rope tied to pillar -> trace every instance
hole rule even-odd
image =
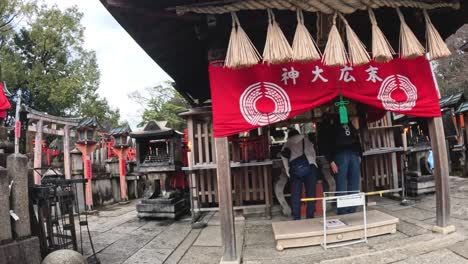
[[[338,13],[341,19],[344,23],[345,24],[347,41],[349,58],[352,65],[360,65],[369,63],[370,59],[370,58],[365,46],[351,27],[348,22],[345,18],[341,13]]]
[[[298,9],[296,12],[297,20],[297,25],[294,37],[292,46],[293,54],[292,58],[296,61],[303,61],[301,62],[320,60],[321,55],[316,43],[307,29],[304,23],[304,18],[302,10]]]
[[[266,40],[264,49],[263,54],[263,62],[270,64],[276,64],[291,61],[293,53],[292,49],[278,24],[275,19],[275,15],[271,9],[267,9],[268,19],[268,24]]]
[[[258,51],[253,44],[250,39],[241,26],[238,18],[235,12],[231,12],[232,24],[232,28],[229,42],[224,65],[230,68],[239,68],[251,66],[256,64],[261,61],[261,57]]]
[[[330,30],[328,39],[323,55],[322,61],[325,65],[330,66],[343,66],[347,64],[348,60],[348,56],[347,56],[345,47],[338,30],[336,24],[337,12],[333,14],[332,26]]]
[[[400,38],[399,49],[401,58],[415,58],[421,56],[425,54],[424,48],[410,28],[407,24],[401,11],[397,6],[396,10],[401,23],[400,30]]]
[[[377,62],[387,62],[393,59],[393,55],[395,52],[391,46],[388,40],[383,33],[379,27],[373,10],[370,8],[368,9],[370,21],[372,26],[372,55],[373,59]]]

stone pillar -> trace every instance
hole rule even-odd
[[[43,122],[44,121],[40,120],[37,122],[36,129],[37,129],[35,138],[34,157],[34,169],[38,169],[42,167],[42,136]],[[41,175],[36,170],[35,175],[35,184],[40,184],[41,180]]]
[[[8,240],[12,238],[11,227],[10,216],[9,212],[10,208],[9,193],[9,181],[7,171],[4,167],[0,167],[0,224],[0,245],[2,241]]]
[[[71,179],[71,172],[70,153],[70,144],[69,146],[70,140],[70,127],[69,125],[65,125],[65,126],[63,129],[64,133],[63,140],[63,145],[64,151],[63,149],[64,155],[64,174],[66,179]]]
[[[26,156],[21,154],[13,154],[7,157],[7,162],[8,178],[13,178],[13,183],[11,192],[12,204],[12,210],[18,215],[19,219],[13,223],[13,231],[15,235],[15,238],[22,238],[27,237],[31,235],[30,224],[29,207],[28,184],[28,170],[27,163],[28,161]]]
[[[83,179],[83,167],[82,152],[75,148],[70,152],[71,162],[71,169],[72,179]],[[84,184],[78,184],[76,185],[76,189],[78,200],[78,204],[80,212],[84,212],[85,208],[84,188]]]

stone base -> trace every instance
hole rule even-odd
[[[276,248],[279,252],[286,248],[320,245],[324,241],[323,226],[323,220],[319,218],[294,221],[285,221],[272,223],[273,231],[276,242]],[[347,224],[343,227],[331,228],[327,229],[327,243],[331,243],[342,242],[359,239],[363,238],[363,230],[364,228],[362,212],[350,214],[330,217],[327,219],[339,219]],[[367,236],[370,237],[386,234],[392,234],[396,233],[396,225],[399,221],[399,219],[376,210],[367,211]]]
[[[143,199],[140,203],[136,205],[137,212],[138,212],[137,216],[140,218],[168,218],[175,219],[182,215],[188,211],[186,204],[185,199],[180,197],[176,198],[165,198],[147,199]]]
[[[120,204],[118,205],[125,205],[130,203],[130,201],[128,200],[124,201],[117,202]]]
[[[435,185],[434,176],[432,175],[425,175],[421,176],[411,176],[407,178],[406,183],[406,189],[407,195],[412,196],[418,196],[420,195],[434,193],[435,191]]]
[[[436,233],[440,233],[446,235],[452,233],[456,231],[456,229],[454,225],[450,225],[445,227],[433,226],[432,231]]]
[[[86,210],[84,213],[88,215],[98,215],[99,213],[99,211],[97,210],[92,209],[94,210]]]
[[[39,241],[38,237],[32,237],[19,241],[14,241],[10,243],[0,246],[0,262],[3,264],[18,264],[22,263],[33,264],[41,264],[41,257]]]
[[[241,263],[240,258],[239,256],[236,260],[229,261],[225,260],[224,259],[224,258],[221,259],[220,264],[239,264]]]
[[[241,258],[243,251],[243,239],[236,239],[236,259],[234,260],[225,260],[223,255],[220,261],[220,264],[240,264],[241,262]]]

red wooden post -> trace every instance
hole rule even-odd
[[[119,166],[120,182],[121,202],[125,202],[128,201],[127,190],[125,174],[126,176],[126,160],[128,148],[128,146],[123,146],[122,144],[119,148],[115,147],[113,149],[114,152],[117,156],[119,160]]]
[[[76,147],[81,151],[84,165],[84,178],[86,179],[85,190],[85,199],[86,205],[88,210],[92,210],[93,205],[92,194],[92,163],[90,159],[90,155],[97,147],[97,146],[96,142],[88,142],[84,141],[86,142],[80,142],[76,143]]]

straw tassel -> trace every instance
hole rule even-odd
[[[314,40],[304,24],[304,19],[303,15],[302,10],[298,9],[297,12],[297,19],[298,23],[296,29],[292,47],[293,53],[292,57],[294,61],[304,61],[302,62],[310,61],[314,61],[320,59],[321,55]]]
[[[400,32],[400,57],[405,58],[413,58],[423,56],[425,52],[424,48],[406,23],[403,15],[399,8],[396,8],[401,23]]]
[[[378,26],[374,13],[371,8],[369,11],[369,15],[372,26],[372,53],[373,59],[377,62],[387,62],[393,59],[393,55],[395,53],[388,40]]]
[[[228,47],[224,65],[229,68],[238,68],[251,66],[256,64],[261,61],[261,57],[259,53],[241,26],[235,12],[231,12],[232,20],[232,28]]]
[[[346,32],[348,48],[348,53],[350,61],[352,65],[360,65],[369,63],[370,59],[369,55],[364,45],[361,41],[357,35],[353,30],[343,15],[340,13],[340,17],[344,23],[346,28]]]
[[[451,52],[435,27],[432,23],[426,9],[424,9],[423,12],[425,18],[426,24],[426,38],[427,42],[426,47],[429,53],[429,59],[434,60],[447,57],[451,55]]]
[[[329,33],[328,39],[323,55],[322,61],[325,65],[330,66],[344,66],[349,61],[347,56],[345,47],[337,28],[336,21],[337,13],[335,12],[333,19],[333,24]]]
[[[283,33],[275,19],[274,13],[269,9],[267,9],[268,15],[268,25],[266,41],[263,54],[263,62],[270,64],[275,64],[290,61],[292,58],[292,49]]]

